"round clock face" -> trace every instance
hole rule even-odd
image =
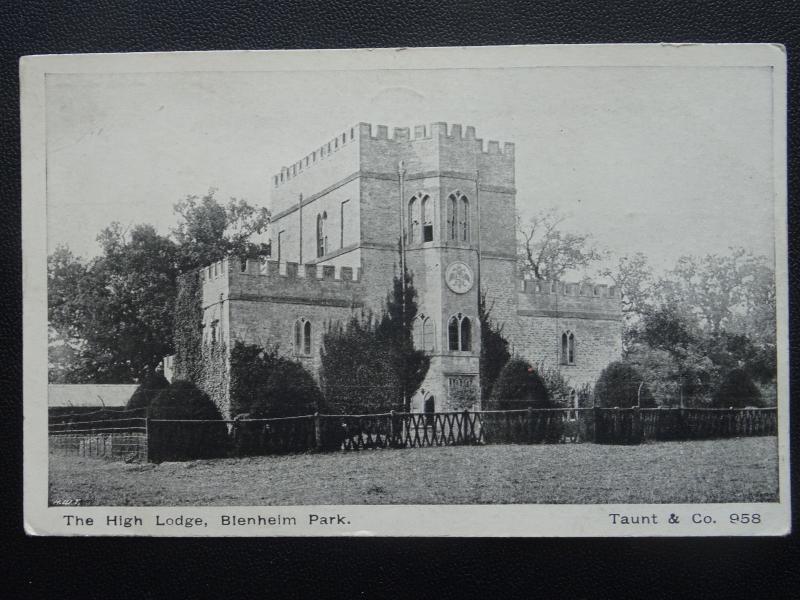
[[[454,293],[463,294],[471,290],[474,279],[473,273],[470,267],[466,264],[460,261],[451,263],[447,268],[445,272],[445,280],[447,285]]]

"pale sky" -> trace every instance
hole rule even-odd
[[[517,205],[525,213],[556,205],[571,215],[568,227],[593,234],[597,243],[619,254],[645,252],[656,266],[669,266],[681,254],[719,253],[736,244],[773,258],[772,87],[770,68],[603,67],[376,71],[93,74],[50,74],[47,78],[47,157],[48,233],[50,250],[63,243],[82,256],[97,254],[96,234],[111,221],[152,223],[164,233],[175,221],[171,206],[188,194],[202,194],[210,187],[218,188],[218,199],[241,197],[256,205],[268,205],[271,176],[359,121],[404,128],[439,121],[475,126],[478,138],[515,142]]]

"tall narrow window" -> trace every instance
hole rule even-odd
[[[429,196],[425,195],[423,198],[421,203],[422,223],[422,242],[428,242],[433,241],[433,211],[431,202],[429,200]]]
[[[277,243],[277,250],[276,257],[278,262],[282,261],[281,260],[282,244],[282,238],[285,232],[286,231],[280,231],[278,232]]]
[[[345,244],[345,223],[347,215],[346,210],[349,200],[346,200],[341,203],[340,208],[340,248],[343,248]]]
[[[448,346],[451,351],[472,351],[472,322],[470,318],[459,313],[449,319],[448,326]]]
[[[418,215],[419,207],[416,197],[414,197],[409,201],[408,214],[408,241],[413,244],[418,241],[418,235],[417,231],[419,227],[419,213]]]
[[[428,352],[433,351],[435,348],[433,319],[421,313],[414,321],[412,330],[414,345],[416,349]]]
[[[323,256],[328,253],[328,236],[327,217],[327,213],[325,210],[322,215],[322,223],[323,245],[322,243],[323,251]]]
[[[459,220],[459,227],[461,231],[461,240],[466,242],[469,241],[469,200],[464,196],[462,196],[460,201]]]
[[[327,234],[326,230],[327,218],[327,212],[322,213],[317,215],[316,224],[317,254],[317,258],[324,256],[327,252]]]
[[[471,350],[471,321],[468,317],[464,317],[461,322],[461,351],[467,351]]]
[[[569,364],[575,364],[575,343],[574,334],[570,333],[568,337],[568,360]]]
[[[295,355],[302,356],[309,356],[311,353],[311,322],[304,318],[301,318],[296,321],[294,325],[294,349]]]
[[[561,340],[561,363],[567,365],[571,365],[575,364],[575,337],[573,333],[568,331],[562,333]]]
[[[324,255],[323,240],[323,226],[322,215],[318,213],[316,220],[316,228],[317,250],[317,257],[321,257]]]
[[[453,351],[457,351],[460,347],[459,340],[459,324],[457,316],[452,316],[448,324],[448,344],[449,350]]]
[[[307,320],[304,325],[303,346],[303,350],[305,355],[311,355],[311,323]]]
[[[455,194],[451,194],[448,199],[448,239],[453,241],[457,239],[457,219],[458,201]]]
[[[424,321],[424,315],[421,315],[415,319],[413,325],[412,333],[414,344],[415,349],[424,349],[424,345],[423,341],[424,337],[423,333]]]
[[[422,349],[430,352],[435,350],[435,341],[434,324],[432,319],[429,317],[423,321],[422,338]]]

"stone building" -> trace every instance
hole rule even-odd
[[[367,308],[380,312],[402,258],[413,275],[418,295],[419,314],[414,327],[416,342],[432,356],[427,378],[411,402],[413,411],[447,410],[452,391],[459,386],[479,386],[480,325],[478,318],[479,290],[484,290],[495,321],[501,324],[514,353],[536,363],[558,365],[574,387],[594,382],[602,368],[621,355],[621,317],[618,293],[612,286],[521,281],[516,271],[514,144],[477,139],[474,127],[442,124],[393,129],[359,122],[271,177],[271,256],[266,261],[221,261],[202,270],[204,344],[242,342],[275,345],[318,374],[323,330],[328,321],[347,321],[354,309]],[[228,399],[216,398],[225,413]]]

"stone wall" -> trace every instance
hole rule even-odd
[[[572,284],[526,281],[518,284],[522,290],[518,292],[518,306],[516,322],[509,337],[513,352],[533,363],[543,362],[550,367],[557,366],[573,387],[578,388],[585,384],[593,385],[600,373],[608,364],[621,358],[622,348],[622,318],[619,294],[615,288],[600,285]],[[570,331],[575,337],[575,364],[564,364],[561,354],[561,335]]]

